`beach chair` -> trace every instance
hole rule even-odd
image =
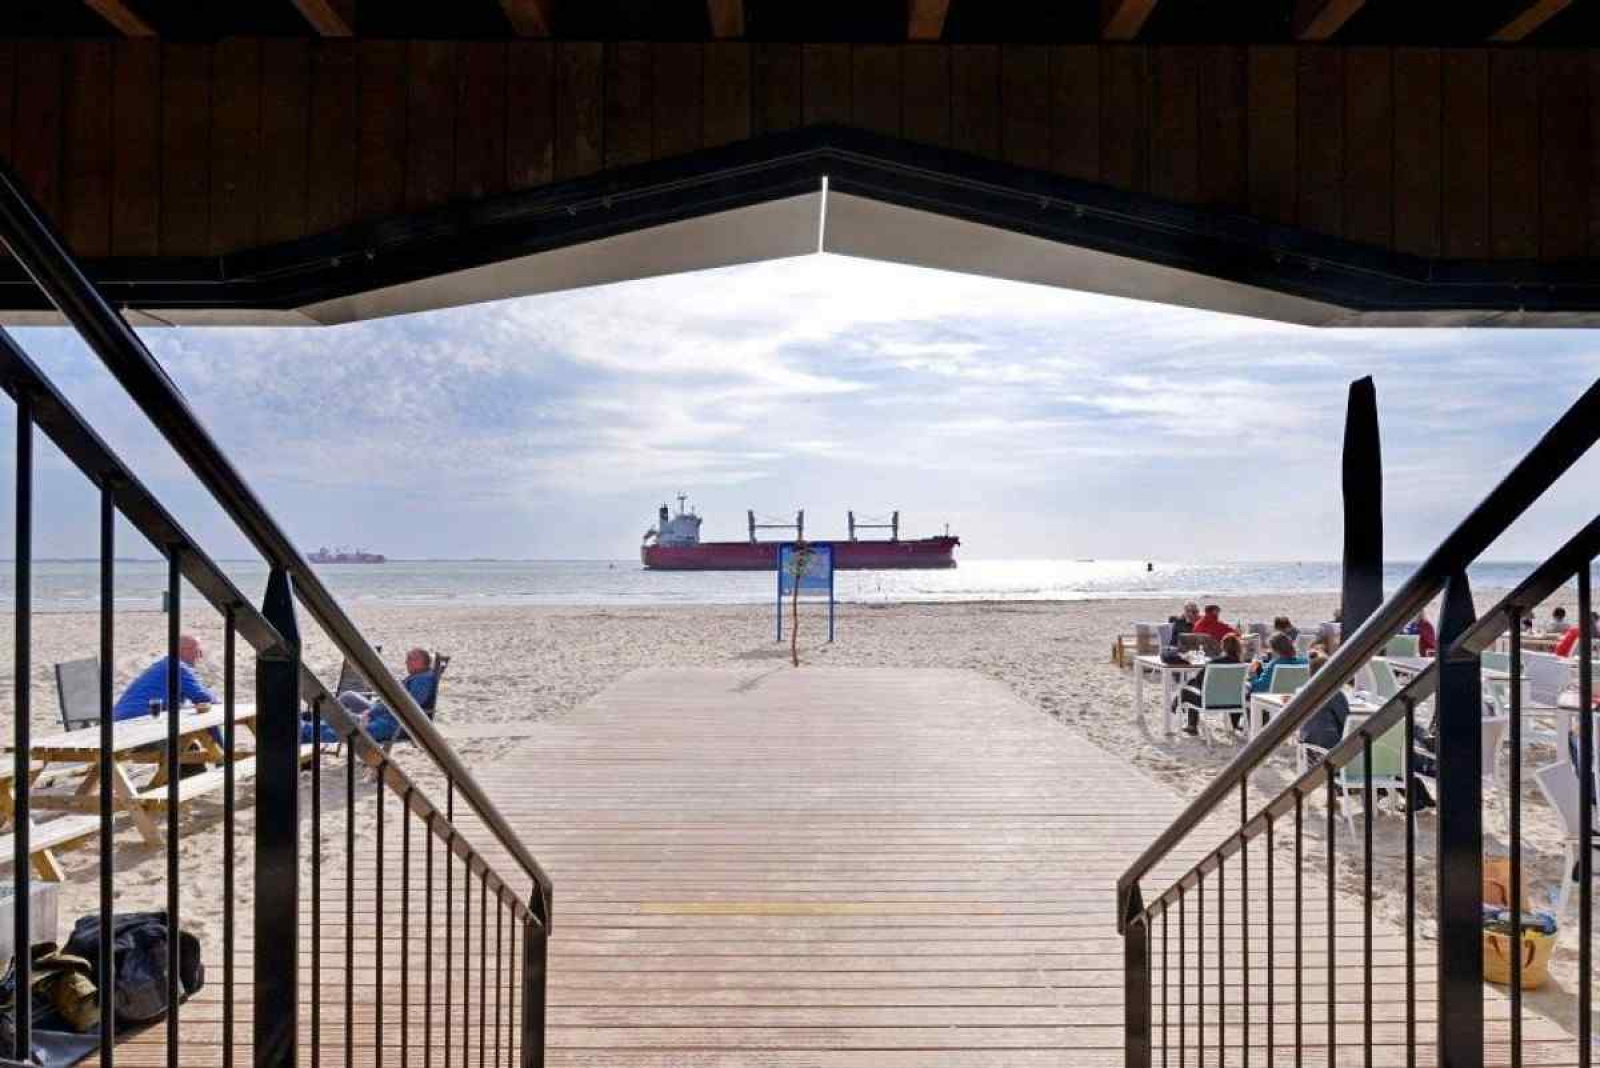
[[[1564,859],[1560,891],[1557,898],[1556,910],[1558,920],[1565,920],[1578,874],[1576,870],[1580,847],[1579,820],[1578,772],[1569,759],[1562,759],[1534,771],[1534,779],[1549,805],[1558,815],[1564,829]],[[1600,849],[1600,839],[1596,839],[1595,847]],[[1594,869],[1600,873],[1600,863]]]
[[[1202,680],[1199,702],[1180,700],[1178,712],[1183,713],[1193,710],[1201,714],[1202,723],[1206,713],[1244,714],[1245,710],[1245,685],[1249,664],[1211,664],[1206,667]]]
[[[99,725],[100,721],[100,666],[97,656],[56,663],[54,669],[60,714],[64,729],[70,731]]]
[[[1335,773],[1334,786],[1340,800],[1340,813],[1351,838],[1355,837],[1354,813],[1351,798],[1354,793],[1361,793],[1364,804],[1375,804],[1373,798],[1376,791],[1385,790],[1393,794],[1407,790],[1409,785],[1405,779],[1406,735],[1405,724],[1402,720],[1372,742],[1371,767],[1367,767],[1364,758],[1360,754]],[[1304,774],[1312,765],[1312,757],[1325,758],[1328,750],[1306,742],[1298,742],[1297,761],[1300,773]],[[1352,715],[1345,721],[1344,738],[1348,738],[1359,731],[1368,717]]]
[[[1550,745],[1561,746],[1570,727],[1573,710],[1560,707],[1560,698],[1573,684],[1573,672],[1569,662],[1552,654],[1529,653],[1524,656],[1523,674],[1524,688],[1523,714],[1554,720],[1552,729],[1540,728],[1524,732],[1525,740]]]
[[[1383,648],[1382,656],[1388,657],[1415,658],[1420,656],[1420,646],[1421,636],[1412,634],[1399,634],[1390,638]]]
[[[1310,674],[1310,665],[1281,664],[1274,668],[1269,686],[1264,692],[1279,694],[1292,694],[1308,681]]]

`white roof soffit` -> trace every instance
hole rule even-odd
[[[1114,296],[1320,327],[1349,324],[1355,316],[1346,308],[980,224],[833,191],[827,201],[822,251]]]
[[[822,193],[817,192],[694,218],[305,306],[301,310],[308,319],[327,325],[401,314],[816,253]]]

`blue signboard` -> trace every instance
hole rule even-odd
[[[777,551],[777,637],[781,642],[783,634],[783,613],[786,599],[794,597],[797,588],[802,598],[808,594],[827,594],[829,609],[829,642],[834,640],[835,607],[834,586],[834,547],[828,543],[781,543]]]

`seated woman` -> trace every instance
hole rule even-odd
[[[1298,641],[1300,631],[1295,627],[1287,616],[1279,615],[1273,619],[1273,627],[1274,631],[1281,632],[1287,635],[1291,641]]]
[[[1343,691],[1339,689],[1300,727],[1299,736],[1301,742],[1322,751],[1330,749],[1343,738],[1345,725],[1350,713],[1349,701]],[[1319,651],[1312,651],[1309,660],[1309,671],[1313,677],[1321,670],[1328,658]],[[1314,766],[1322,760],[1322,752],[1308,753],[1308,766]]]
[[[381,701],[373,701],[360,694],[348,691],[338,695],[339,702],[366,730],[375,742],[383,744],[405,736],[397,716]],[[406,657],[407,674],[401,682],[417,703],[431,718],[437,695],[438,675],[433,671],[432,656],[422,648],[411,648]],[[321,727],[320,740],[326,743],[338,743],[343,739],[325,722]],[[301,744],[313,741],[312,722],[302,721]]]
[[[1306,665],[1307,661],[1298,654],[1294,640],[1282,631],[1275,631],[1269,640],[1270,655],[1264,660],[1253,663],[1246,686],[1247,695],[1269,690],[1277,667],[1281,665]]]
[[[1183,729],[1186,734],[1197,735],[1199,714],[1196,709],[1202,702],[1205,668],[1203,667],[1186,684],[1175,699],[1175,710],[1181,710],[1187,707],[1187,722]],[[1242,644],[1238,634],[1230,632],[1220,640],[1221,654],[1208,660],[1208,664],[1242,664]],[[1241,713],[1233,713],[1231,717],[1236,730],[1242,726]]]

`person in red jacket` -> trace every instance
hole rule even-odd
[[[1573,624],[1565,633],[1557,644],[1554,650],[1556,656],[1563,657],[1568,657],[1573,655],[1581,636],[1581,627]],[[1596,625],[1596,631],[1600,634],[1600,613],[1593,613]]]
[[[1216,604],[1206,604],[1203,615],[1193,626],[1193,632],[1218,641],[1228,634],[1235,633],[1234,628],[1220,618],[1220,606]]]

